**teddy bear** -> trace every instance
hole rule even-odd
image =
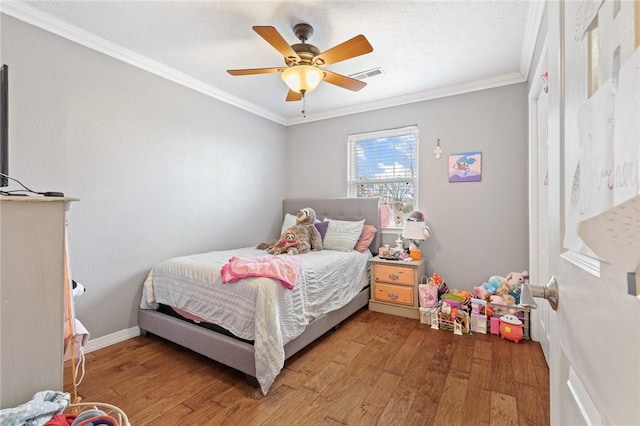
[[[270,246],[265,249],[270,254],[277,255],[284,254],[288,254],[295,255],[300,253],[297,247],[298,242],[296,239],[296,235],[294,231],[289,228],[283,235],[281,239],[277,241]]]
[[[510,294],[513,291],[514,287],[508,280],[497,289],[496,290],[495,295],[501,297],[505,305],[515,305],[516,301],[514,297]]]
[[[295,234],[295,238],[297,241],[297,248],[300,254],[301,254],[311,251],[318,251],[323,249],[322,242],[322,238],[319,231],[314,225],[316,218],[316,213],[312,208],[308,207],[298,210],[296,217],[296,224],[289,228],[287,231],[292,230]]]

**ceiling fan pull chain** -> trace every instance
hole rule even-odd
[[[304,93],[302,93],[302,95],[303,107],[301,112],[303,116],[303,118],[306,118],[306,98]]]

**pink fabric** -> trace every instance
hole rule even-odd
[[[222,268],[221,273],[223,284],[236,282],[242,278],[251,277],[264,277],[277,279],[286,289],[293,289],[301,269],[301,260],[295,256],[275,256],[255,258],[241,258],[233,256]]]

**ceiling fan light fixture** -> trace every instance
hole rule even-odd
[[[298,65],[287,68],[282,72],[281,77],[287,86],[293,91],[299,93],[309,93],[315,89],[323,78],[323,72],[316,67],[309,65]]]

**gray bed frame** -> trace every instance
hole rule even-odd
[[[258,388],[256,376],[253,345],[234,338],[154,310],[138,309],[138,323],[142,336],[148,332],[196,352],[223,364],[245,373],[249,384]],[[379,230],[378,199],[374,198],[326,198],[324,199],[284,199],[283,204],[283,214],[290,213],[294,214],[300,209],[307,207],[313,208],[319,221],[326,217],[338,220],[360,220],[365,219],[365,223],[374,225]],[[301,335],[285,345],[285,360],[290,357],[339,324],[351,315],[369,303],[369,287],[367,287],[346,305],[338,310],[327,313],[313,320]],[[369,248],[373,254],[377,253],[381,240],[380,232],[378,232]]]

